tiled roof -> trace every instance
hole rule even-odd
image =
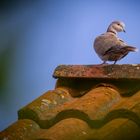
[[[119,65],[81,66],[74,65],[76,66],[67,66],[63,65],[56,68],[53,76],[58,79],[56,84],[56,88],[45,93],[40,97],[18,111],[18,120],[13,124],[4,130],[0,134],[0,139],[5,140],[72,140],[139,140],[140,138],[140,71],[139,69],[140,65]]]

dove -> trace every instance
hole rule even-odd
[[[118,32],[125,32],[125,24],[121,21],[113,21],[109,26],[107,29],[106,33],[102,34],[99,36],[95,38],[93,46],[94,46],[94,49],[97,54],[103,62],[102,64],[106,64],[107,61],[114,61],[114,63],[115,65],[117,61],[122,59],[123,58],[130,52],[137,52],[138,50],[137,48],[126,44],[126,43],[117,36]]]

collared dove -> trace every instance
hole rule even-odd
[[[101,36],[96,37],[95,41],[94,42],[94,47],[95,51],[102,60],[103,60],[103,64],[104,64],[108,61],[114,61],[114,64],[116,64],[116,62],[124,57],[130,52],[134,52],[138,51],[138,49],[134,47],[128,45],[122,40],[118,38],[117,33],[118,32],[123,32],[121,31],[125,32],[125,24],[123,22],[119,21],[113,21],[109,26],[106,33],[99,35]]]

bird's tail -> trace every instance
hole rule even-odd
[[[129,46],[125,46],[124,49],[125,49],[129,52],[130,51],[134,52],[138,52],[138,49],[135,47]]]

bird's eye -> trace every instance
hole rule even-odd
[[[119,22],[117,25],[121,26],[120,25]]]

